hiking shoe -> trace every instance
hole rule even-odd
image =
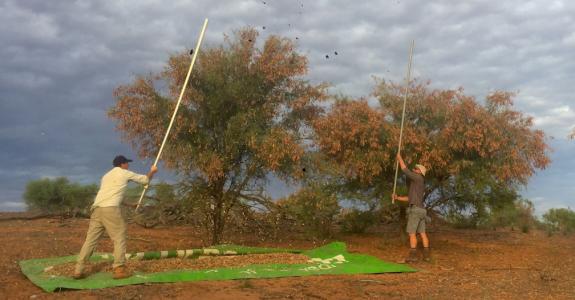
[[[423,260],[426,262],[431,262],[431,256],[430,249],[429,247],[425,248],[424,246],[423,251]]]
[[[418,261],[419,259],[418,260],[417,250],[415,249],[410,249],[408,255],[405,260],[406,263],[413,263]]]
[[[113,279],[120,279],[127,278],[132,276],[131,272],[129,272],[125,266],[120,266],[113,269]]]

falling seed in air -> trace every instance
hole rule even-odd
[[[297,40],[299,40],[299,37],[294,38]]]
[[[264,1],[261,2],[265,5],[267,3]]]
[[[191,49],[189,53],[191,55],[193,55],[194,49]]]
[[[306,168],[302,168],[302,171],[305,172],[306,172]]]
[[[326,54],[325,57],[327,59],[329,59],[329,55]]]
[[[265,30],[266,28],[266,26],[263,26],[262,29]]]
[[[252,40],[250,39],[248,39],[248,42],[252,42]]]
[[[336,55],[338,55],[338,52],[336,51],[333,53]]]

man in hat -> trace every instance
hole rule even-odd
[[[113,161],[113,169],[108,172],[102,177],[100,188],[91,207],[91,216],[86,238],[78,257],[73,278],[80,279],[85,277],[84,266],[93,252],[100,236],[106,231],[113,242],[114,246],[113,278],[118,279],[130,277],[132,275],[127,270],[125,266],[126,240],[126,225],[121,213],[120,205],[129,181],[132,181],[143,185],[147,185],[157,171],[157,167],[153,165],[147,175],[138,174],[128,170],[129,162],[133,161],[121,155],[117,155]]]
[[[429,262],[431,259],[430,254],[429,241],[426,232],[426,219],[427,215],[423,202],[425,190],[424,177],[427,170],[423,165],[416,164],[413,170],[409,170],[406,165],[399,152],[397,158],[403,173],[407,176],[409,189],[408,196],[400,196],[393,194],[392,197],[396,200],[408,202],[407,215],[407,223],[406,230],[409,236],[410,244],[410,250],[405,262],[415,262],[418,260],[417,251],[417,246],[418,242],[416,233],[419,233],[423,244],[423,260]]]

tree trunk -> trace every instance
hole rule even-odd
[[[214,207],[214,211],[212,213],[212,220],[213,224],[212,231],[212,245],[216,245],[220,243],[224,228],[225,222],[223,214],[224,214],[223,207],[223,198],[217,199]]]

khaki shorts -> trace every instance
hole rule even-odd
[[[426,209],[415,206],[407,207],[407,220],[406,233],[426,233]]]

